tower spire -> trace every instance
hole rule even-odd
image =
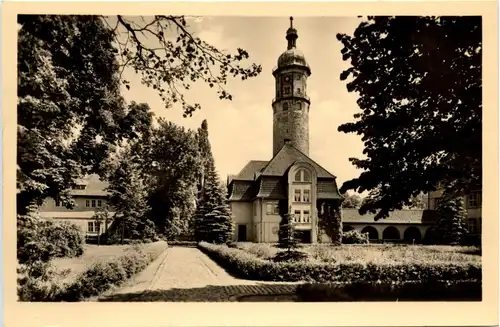
[[[286,39],[288,40],[288,50],[289,50],[296,47],[296,39],[298,38],[297,31],[293,26],[293,18],[291,15],[290,20],[290,26],[288,30],[287,31]]]

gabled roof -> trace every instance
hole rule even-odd
[[[330,173],[306,155],[289,143],[286,143],[278,152],[269,162],[263,169],[261,174],[264,176],[283,176],[286,172],[294,163],[299,162],[305,162],[311,164],[315,168],[318,178],[335,178],[335,176]]]
[[[109,193],[105,190],[109,185],[109,183],[102,181],[97,174],[93,174],[77,180],[75,182],[76,185],[85,185],[85,189],[72,189],[70,193],[74,196],[105,196]]]
[[[254,180],[255,174],[260,172],[268,163],[268,161],[253,160],[248,162],[238,174],[231,179],[242,180]]]
[[[389,217],[376,221],[374,220],[375,214],[367,213],[363,215],[359,215],[358,209],[342,209],[342,217],[343,223],[347,224],[351,223],[376,223],[381,224],[385,223],[392,224],[433,224],[435,221],[435,212],[432,210],[399,210],[393,211],[389,213]]]

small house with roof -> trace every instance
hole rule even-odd
[[[107,227],[103,221],[102,223],[93,218],[97,211],[107,206],[107,199],[108,193],[106,190],[108,183],[101,180],[98,175],[93,174],[80,179],[76,180],[72,189],[71,194],[75,202],[74,208],[69,209],[62,205],[58,200],[51,198],[46,198],[39,210],[40,217],[62,221],[66,221],[77,225],[81,230],[85,232],[87,239],[95,238],[105,232],[111,223],[111,220],[107,222]],[[111,217],[115,215],[111,207],[109,213]]]

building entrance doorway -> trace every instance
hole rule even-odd
[[[247,240],[247,226],[245,225],[238,225],[238,241],[241,242],[246,242]]]
[[[309,230],[305,230],[303,231],[296,231],[296,235],[297,239],[300,243],[310,243],[312,242],[311,231]]]

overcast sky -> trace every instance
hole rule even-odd
[[[275,84],[272,71],[280,54],[286,50],[287,42],[285,36],[289,23],[289,17],[204,17],[199,19],[189,21],[190,30],[205,41],[219,48],[235,53],[238,47],[247,50],[252,61],[262,65],[263,71],[258,77],[243,81],[235,79],[228,82],[227,89],[233,96],[233,101],[219,100],[215,91],[205,86],[198,86],[187,93],[187,98],[202,104],[202,110],[194,113],[192,117],[183,118],[180,106],[166,110],[156,92],[141,84],[140,77],[129,71],[125,75],[131,82],[131,91],[124,90],[125,97],[128,101],[147,102],[158,117],[164,117],[177,124],[194,129],[199,127],[203,119],[207,119],[210,139],[217,169],[224,182],[228,174],[237,174],[249,160],[270,160],[272,156],[272,102]],[[356,95],[347,92],[345,82],[339,79],[340,73],[349,66],[341,57],[341,44],[336,38],[336,33],[345,33],[352,34],[359,23],[357,18],[328,17],[320,18],[294,17],[294,26],[298,31],[297,48],[303,52],[311,68],[312,73],[308,81],[308,94],[311,99],[309,129],[310,127],[310,157],[337,177],[339,188],[343,182],[359,175],[360,171],[355,169],[348,160],[349,157],[361,157],[363,148],[359,135],[339,133],[336,128],[341,124],[353,120],[352,116],[359,110],[356,103]]]

